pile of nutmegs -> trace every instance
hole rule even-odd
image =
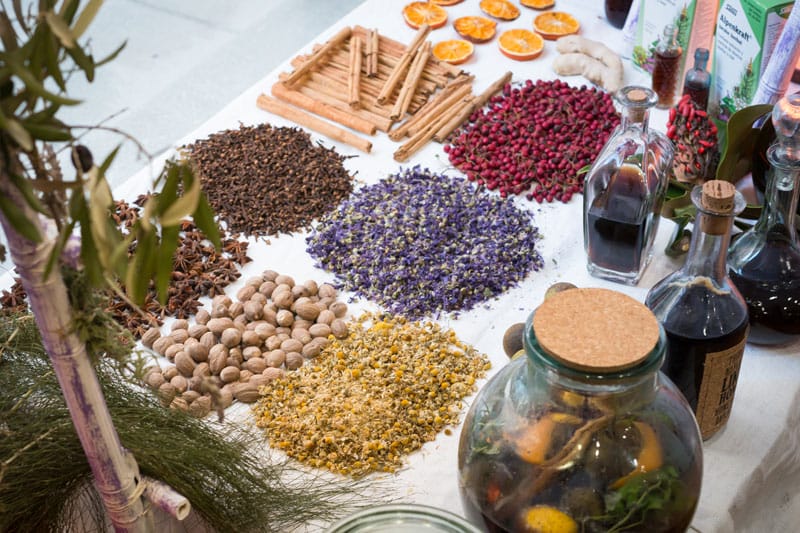
[[[235,302],[225,294],[214,297],[211,311],[199,310],[192,325],[185,319],[174,320],[169,333],[162,336],[158,328],[149,329],[142,338],[143,343],[174,364],[161,368],[150,368],[145,377],[146,384],[157,392],[166,405],[186,411],[198,417],[206,416],[212,408],[225,409],[236,399],[247,404],[259,398],[259,388],[266,383],[302,366],[305,360],[315,358],[332,338],[346,338],[349,328],[343,318],[347,311],[347,304],[336,300],[337,290],[327,283],[318,285],[313,279],[297,285],[292,277],[268,270],[250,280],[238,291]]]

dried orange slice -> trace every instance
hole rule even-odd
[[[556,0],[520,0],[520,4],[523,6],[539,10],[543,10],[548,9],[554,6]]]
[[[432,30],[444,25],[447,20],[447,12],[440,6],[432,2],[412,2],[403,7],[403,14],[405,22],[412,28],[417,29],[424,24],[428,24]]]
[[[464,16],[455,20],[453,24],[455,31],[463,38],[475,43],[481,43],[489,41],[495,36],[497,23],[487,18],[479,16]]]
[[[433,46],[432,53],[438,59],[454,65],[460,64],[468,60],[472,55],[474,51],[474,47],[472,43],[466,40],[458,39],[453,39],[439,42]]]
[[[520,14],[520,10],[513,4],[507,0],[481,0],[479,6],[482,11],[492,17],[503,20],[515,20]]]
[[[463,1],[464,0],[431,0],[436,4],[442,6],[449,6],[457,4]]]
[[[573,34],[579,31],[580,25],[578,21],[570,14],[563,12],[547,12],[539,15],[534,18],[533,27],[543,38],[550,40],[555,40],[563,36]]]
[[[504,32],[499,36],[498,43],[501,52],[508,57],[512,59],[521,61],[534,59],[540,55],[544,47],[544,42],[541,36],[532,31],[524,29],[512,29]]]

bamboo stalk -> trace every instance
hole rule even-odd
[[[394,106],[390,115],[390,119],[396,119],[405,115],[407,111],[418,86],[422,73],[430,56],[431,48],[431,43],[427,40],[418,50],[415,55]]]
[[[286,82],[289,87],[295,84],[309,71],[318,63],[323,56],[336,47],[351,36],[352,32],[350,27],[343,28],[320,48],[312,54],[308,60],[294,71],[290,75]]]
[[[262,93],[257,100],[258,107],[262,109],[291,121],[297,124],[310,129],[337,141],[342,142],[367,153],[371,151],[372,146],[371,142],[317,117],[300,109],[288,105],[278,100],[271,98]]]
[[[433,138],[437,142],[442,142],[476,110],[484,106],[494,94],[503,89],[504,86],[511,81],[512,73],[509,71],[493,83],[479,95],[473,97],[469,105],[465,107],[445,125],[437,131]]]
[[[362,63],[362,50],[361,39],[357,36],[351,37],[348,70],[348,102],[351,108],[360,108],[360,103],[359,99],[360,91],[360,82]]]
[[[401,56],[406,49],[406,45],[390,38],[380,35],[379,38],[379,52],[382,51],[384,56],[391,56],[397,58]],[[464,71],[457,66],[451,65],[441,61],[437,60],[431,62],[430,66],[431,70],[445,77],[455,77]],[[357,25],[352,28],[352,32],[364,39],[370,30]]]
[[[378,71],[378,61],[379,37],[377,29],[370,29],[367,35],[366,42],[366,56],[367,54],[366,75],[369,77],[374,77]]]
[[[443,108],[439,110],[439,114],[432,116],[429,121],[411,136],[408,141],[398,148],[393,155],[394,159],[399,162],[405,161],[431,140],[436,132],[454,116],[461,112],[462,106],[468,106],[471,99],[462,96],[461,100],[459,100],[452,105]]]
[[[465,76],[460,76],[443,89],[419,109],[415,112],[413,116],[407,120],[398,127],[389,132],[390,139],[398,141],[410,133],[413,133],[411,129],[418,128],[419,124],[434,114],[445,106],[449,105],[468,94],[471,89],[470,83],[473,78]],[[456,95],[455,99],[452,98]]]
[[[272,86],[271,92],[274,97],[295,106],[338,123],[354,130],[370,135],[374,135],[377,127],[374,123],[364,119],[346,111],[336,108],[294,90],[288,89],[281,81]]]
[[[430,31],[430,26],[424,23],[417,32],[409,45],[405,50],[398,61],[389,77],[378,96],[378,103],[384,104],[391,96],[397,84],[411,61],[412,57],[425,39]]]

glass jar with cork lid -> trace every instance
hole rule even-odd
[[[552,295],[528,317],[523,334],[526,357],[516,357],[486,384],[473,402],[462,431],[459,452],[459,489],[467,516],[490,532],[523,531],[590,531],[629,530],[645,524],[651,532],[684,531],[690,524],[700,492],[702,472],[701,436],[690,407],[673,383],[659,372],[666,346],[665,334],[652,312],[637,300],[616,291],[596,288],[574,288]]]

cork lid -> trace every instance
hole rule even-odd
[[[724,215],[732,213],[735,207],[735,197],[736,191],[735,187],[732,183],[721,180],[711,180],[703,183],[701,202],[703,207],[712,213]]]
[[[633,102],[642,102],[648,100],[648,93],[644,89],[636,88],[631,90],[627,93],[628,99]]]
[[[539,344],[549,355],[563,364],[575,369],[596,372],[610,372],[628,369],[644,361],[657,344],[660,333],[658,320],[645,305],[626,295],[612,290],[596,288],[579,288],[561,292],[547,299],[536,311],[533,318],[533,330]]]

